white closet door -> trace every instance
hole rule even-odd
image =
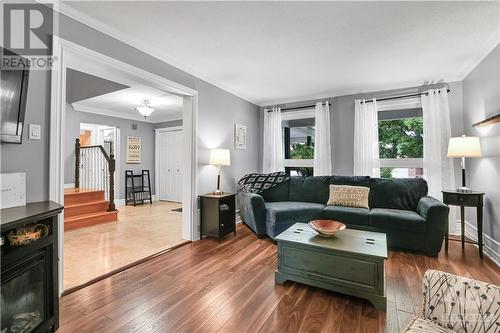
[[[159,192],[160,200],[182,202],[181,166],[182,160],[182,131],[167,131],[163,132],[160,132],[159,136],[159,171],[160,180],[159,178],[160,190]]]
[[[158,136],[159,156],[158,155],[159,161],[159,171],[160,169],[159,176],[159,200],[168,200],[168,175],[167,171],[168,167],[168,140],[167,136],[168,132],[160,132]]]
[[[175,193],[176,201],[181,202],[182,200],[182,168],[181,170],[182,164],[182,149],[183,145],[182,138],[182,131],[175,131],[176,136],[176,140],[175,155],[176,156],[175,161],[176,162],[175,167]]]

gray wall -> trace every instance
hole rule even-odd
[[[401,95],[414,93],[424,91],[430,88],[442,87],[445,84],[438,84],[439,85],[413,87],[402,89],[371,92],[359,94],[333,97],[285,104],[280,105],[282,108],[314,104],[318,101],[330,100],[332,146],[331,144],[333,162],[332,165],[332,174],[341,175],[353,175],[354,154],[353,150],[354,144],[354,100],[363,98],[367,99]],[[461,135],[463,131],[462,116],[463,112],[462,107],[462,86],[461,82],[450,82],[448,85],[451,91],[449,94],[449,99],[451,118],[452,136],[456,136]],[[460,166],[458,161],[455,162],[455,174],[457,181]],[[263,113],[261,112],[260,124],[263,124]]]
[[[31,71],[29,79],[27,98],[25,121],[22,144],[0,143],[1,157],[1,173],[20,172],[26,172],[26,198],[27,202],[46,200],[49,195],[49,143],[50,101],[50,72],[44,71]],[[32,140],[28,139],[28,131],[30,123],[35,124],[41,124],[41,140]]]
[[[137,121],[84,112],[76,111],[67,103],[65,118],[65,141],[64,145],[65,183],[74,183],[74,165],[75,161],[74,154],[74,147],[75,139],[79,137],[80,129],[80,123],[86,123],[103,125],[116,127],[120,129],[120,151],[119,162],[117,159],[117,167],[119,167],[119,172],[117,179],[119,186],[119,195],[117,199],[125,198],[125,188],[124,186],[125,170],[132,170],[136,173],[140,173],[144,169],[150,170],[150,177],[152,189],[152,193],[155,194],[154,181],[155,173],[155,142],[153,126],[155,124]],[[141,164],[126,164],[126,146],[127,136],[136,136],[141,137],[142,144],[141,159]],[[132,124],[137,124],[137,130],[132,130]]]
[[[67,84],[66,89],[66,101],[70,104],[104,94],[128,88],[128,86],[108,80],[72,69],[67,69],[66,80]]]
[[[234,190],[234,180],[246,173],[260,169],[260,159],[259,112],[257,106],[203,81],[143,52],[63,15],[59,15],[59,31],[55,33],[65,39],[142,69],[197,90],[199,94],[198,134],[198,145],[200,150],[198,191],[201,193],[213,190],[216,179],[216,169],[207,165],[207,149],[217,146],[232,148],[233,122],[238,122],[248,127],[248,150],[233,151],[233,165],[223,170],[223,190],[230,191]],[[21,145],[1,144],[1,172],[23,171],[27,173],[27,202],[48,199],[49,153],[50,77],[50,73],[33,71],[29,84],[28,103],[25,123],[36,123],[42,125],[42,141],[27,140]]]
[[[500,123],[481,128],[473,128],[472,124],[500,113],[500,44],[463,80],[463,101],[464,111],[463,122],[466,135],[479,136],[481,141],[483,158],[466,160],[466,172],[467,182],[470,187],[476,190],[485,192],[484,221],[484,232],[490,239],[485,239],[486,244],[492,246],[491,240],[500,241]],[[466,210],[466,220],[476,226],[476,213],[471,209]],[[500,250],[497,243],[497,251]]]

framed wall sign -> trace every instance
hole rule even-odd
[[[234,143],[235,149],[246,150],[247,148],[247,127],[243,125],[238,124],[234,124]]]
[[[141,150],[142,148],[141,137],[127,136],[127,148],[126,163],[131,164],[140,164],[141,162]]]

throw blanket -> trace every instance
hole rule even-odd
[[[248,174],[241,178],[238,183],[242,188],[242,192],[260,193],[264,191],[282,183],[290,179],[289,175],[284,172],[273,172],[275,173],[264,174],[260,174],[254,173]]]

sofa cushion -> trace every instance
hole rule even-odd
[[[288,201],[289,199],[289,181],[285,182],[277,185],[260,193],[260,194],[264,199],[267,202],[271,202]]]
[[[330,184],[330,196],[327,205],[331,205],[351,207],[356,207],[369,208],[368,204],[368,200],[370,188],[368,187],[357,186],[343,185],[338,185]]]
[[[320,218],[325,205],[321,204],[289,201],[287,202],[276,202],[266,203],[266,223],[270,224],[291,223],[289,222],[298,223],[296,222],[306,223],[312,220]]]
[[[370,177],[368,176],[331,176],[330,179],[330,183],[334,185],[342,185],[357,186],[370,187]]]
[[[426,227],[425,219],[415,212],[414,211],[393,209],[379,208],[370,209],[369,217],[370,215],[370,225],[377,228],[400,230],[412,232],[417,232],[421,233],[426,231]]]
[[[406,210],[416,211],[420,198],[426,196],[428,191],[427,184],[425,180],[418,178],[389,179],[381,178],[371,178],[369,201],[370,208],[384,208]]]
[[[314,177],[291,177],[289,183],[289,201],[304,202],[323,204],[326,204],[328,200],[329,196],[329,192],[330,176],[318,176]]]
[[[365,208],[348,207],[338,206],[326,206],[322,213],[322,218],[327,219],[339,221],[345,224],[358,225],[362,225],[369,226],[369,209]]]

